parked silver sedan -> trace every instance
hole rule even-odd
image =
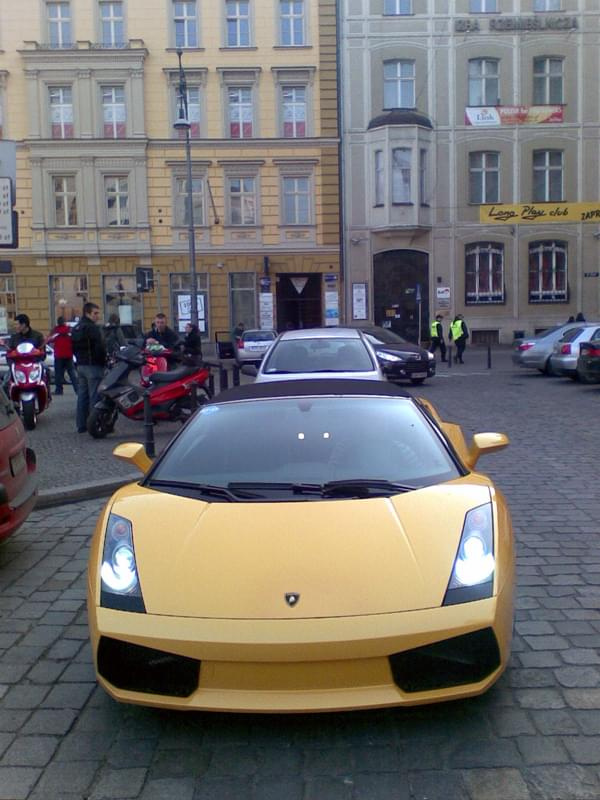
[[[600,323],[586,323],[566,332],[555,344],[550,360],[549,367],[551,374],[563,377],[569,377],[576,381],[577,377],[577,363],[579,356],[581,343],[600,338]]]
[[[234,340],[234,353],[236,361],[239,367],[245,364],[259,364],[265,354],[277,336],[277,331],[269,329],[261,330],[250,329],[244,331],[238,339]]]
[[[256,375],[256,381],[260,382],[317,378],[352,378],[376,380],[384,380],[375,352],[363,334],[356,329],[331,327],[288,331],[278,336],[264,357],[259,369],[245,365],[242,369],[243,374]]]
[[[567,323],[551,327],[536,336],[522,339],[516,343],[512,358],[515,365],[526,368],[536,369],[545,374],[549,374],[549,361],[554,349],[554,344],[568,331],[580,328],[582,324],[574,323]]]

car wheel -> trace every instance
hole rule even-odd
[[[414,385],[419,385],[423,384],[425,380],[424,378],[420,378],[416,379],[415,378],[411,378],[411,384]]]
[[[36,428],[37,417],[34,400],[22,401],[22,408],[21,406],[24,427],[28,430],[32,430]]]
[[[88,417],[87,426],[88,433],[94,438],[100,439],[105,437],[114,430],[115,423],[116,419],[113,412],[103,409],[93,409]]]
[[[545,363],[542,371],[544,375],[549,376],[554,376],[555,374],[550,363],[550,358],[548,358]]]

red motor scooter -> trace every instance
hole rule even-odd
[[[103,438],[114,430],[119,412],[129,419],[140,421],[144,420],[144,392],[149,391],[153,422],[164,420],[185,422],[193,412],[192,403],[193,384],[196,385],[197,404],[203,404],[211,396],[207,384],[210,372],[207,368],[185,363],[175,369],[166,370],[168,357],[177,357],[168,349],[155,347],[144,349],[132,344],[117,352],[115,366],[103,377],[98,389],[99,399],[89,415],[87,425],[88,432],[95,438]]]
[[[14,349],[7,352],[6,358],[10,368],[8,391],[9,396],[22,417],[25,428],[32,431],[36,426],[38,414],[42,413],[49,405],[51,401],[48,372],[43,363],[46,357],[45,348],[37,349],[31,342],[22,342]]]

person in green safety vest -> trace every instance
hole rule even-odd
[[[463,355],[466,345],[466,341],[469,335],[469,331],[462,314],[457,314],[450,325],[449,338],[456,344],[456,358],[457,362],[463,364]]]
[[[439,346],[441,357],[441,361],[446,363],[446,345],[444,340],[444,336],[442,323],[443,317],[440,313],[435,317],[435,321],[431,323],[430,330],[431,346],[430,344],[429,352],[434,353]]]

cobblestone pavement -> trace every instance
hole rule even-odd
[[[513,369],[504,353],[488,372],[467,349],[466,366],[450,369],[418,392],[434,402],[446,418],[463,422],[466,432],[498,430],[507,432],[513,442],[506,451],[486,457],[480,466],[491,474],[510,501],[518,542],[518,596],[516,630],[511,666],[495,687],[480,698],[428,707],[325,715],[264,716],[165,712],[116,704],[95,685],[88,644],[84,603],[87,544],[102,501],[96,500],[34,513],[26,525],[0,549],[0,800],[123,800],[172,800],[560,800],[598,800],[600,793],[600,512],[597,488],[600,389]]]

